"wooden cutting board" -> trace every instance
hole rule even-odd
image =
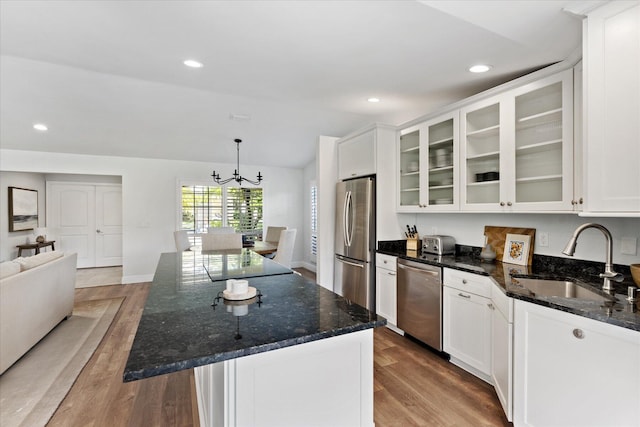
[[[502,262],[506,236],[508,234],[515,234],[528,235],[531,239],[527,265],[531,265],[532,263],[534,248],[535,229],[529,228],[501,227],[502,226],[485,226],[484,230],[484,234],[487,238],[487,242],[491,245],[496,253],[496,260]]]

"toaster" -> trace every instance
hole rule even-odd
[[[429,236],[423,236],[422,247],[422,253],[441,255],[447,255],[455,253],[455,240],[452,236],[438,235],[433,235]]]

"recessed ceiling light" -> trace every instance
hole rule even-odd
[[[193,60],[186,60],[182,63],[187,66],[193,68],[199,68],[203,67],[203,64],[197,61]]]
[[[372,98],[368,98],[367,101],[371,103],[375,103],[380,102],[380,99],[375,97],[370,97]]]
[[[475,73],[483,73],[489,71],[492,67],[489,65],[482,64],[478,64],[478,65],[471,66],[469,69],[470,72]]]
[[[47,131],[48,129],[48,127],[44,124],[38,123],[33,125],[33,128],[39,131]]]

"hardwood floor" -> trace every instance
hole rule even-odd
[[[193,372],[189,370],[129,383],[122,383],[122,374],[144,305],[150,283],[85,288],[76,290],[76,301],[124,296],[125,300],[103,340],[50,421],[49,426],[199,426]],[[424,347],[385,328],[378,328],[374,333],[374,411],[376,427],[411,426],[509,426],[492,387],[444,360]]]

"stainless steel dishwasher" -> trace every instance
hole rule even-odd
[[[398,327],[413,337],[442,352],[442,340],[441,336],[442,326],[442,268],[402,259],[397,260],[397,317]]]

